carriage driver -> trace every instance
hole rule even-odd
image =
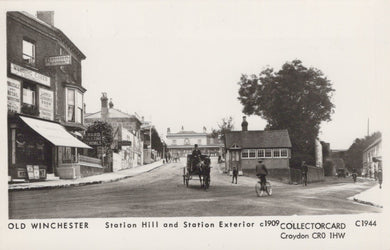
[[[198,148],[198,146],[196,143],[194,146],[194,149],[192,153],[192,161],[193,161],[191,165],[191,171],[193,170],[194,166],[197,166],[201,160],[201,152]]]

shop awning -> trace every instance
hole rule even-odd
[[[56,123],[44,121],[32,118],[25,117],[19,116],[27,125],[50,142],[56,146],[76,147],[79,148],[91,148],[91,147],[79,140],[73,136],[61,125]]]

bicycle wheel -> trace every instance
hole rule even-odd
[[[258,197],[262,196],[261,195],[261,186],[260,182],[257,182],[255,186],[255,190]]]
[[[272,194],[272,187],[270,183],[268,181],[266,184],[266,192],[268,195],[269,196],[273,195]]]

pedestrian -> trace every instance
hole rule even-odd
[[[302,161],[301,167],[302,181],[304,183],[301,183],[305,186],[307,186],[307,179],[308,167],[305,161]]]
[[[377,175],[379,183],[379,187],[381,188],[383,180],[383,175],[381,167],[379,170],[378,168],[378,172]]]
[[[235,184],[237,184],[238,170],[237,166],[234,166],[232,171],[233,175],[232,178],[232,182],[233,184],[235,179]]]

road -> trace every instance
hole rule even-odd
[[[268,197],[257,197],[254,188],[257,178],[249,176],[240,176],[237,184],[232,184],[230,177],[220,171],[218,165],[213,158],[211,176],[211,187],[206,191],[201,189],[198,180],[191,180],[188,188],[183,185],[182,171],[184,166],[184,161],[177,163],[170,163],[154,170],[135,177],[116,182],[84,186],[42,190],[14,191],[9,191],[9,219],[67,218],[135,217],[163,217],[224,216],[252,216],[307,215],[352,214],[371,212],[383,212],[380,208],[359,204],[347,199],[352,196],[373,186],[373,182],[360,180],[354,184],[351,178],[342,179],[330,178],[324,182],[310,184],[306,187],[281,183],[271,179],[273,186],[273,195]]]

